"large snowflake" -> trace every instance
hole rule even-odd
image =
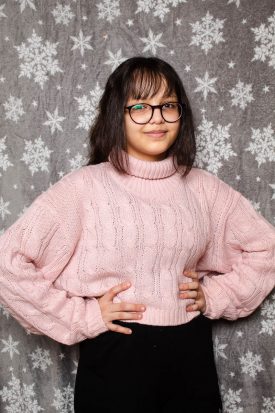
[[[259,166],[264,163],[268,161],[273,162],[275,161],[275,140],[274,131],[269,123],[268,127],[264,127],[263,130],[251,128],[252,130],[252,134],[251,141],[248,147],[244,150],[251,152],[251,154],[256,155],[255,158]]]
[[[48,171],[48,161],[50,157],[51,149],[50,151],[43,141],[40,136],[33,142],[28,140],[25,144],[25,151],[21,160],[27,165],[28,165],[32,175],[40,170],[43,171]]]
[[[1,195],[0,202],[0,215],[2,219],[3,220],[4,220],[6,215],[10,215],[11,213],[8,209],[8,207],[10,203],[11,202],[5,202],[2,196]]]
[[[101,19],[105,19],[111,23],[114,19],[114,18],[119,16],[120,15],[119,0],[104,0],[97,4],[98,12],[98,18]]]
[[[214,341],[214,345],[213,347],[216,361],[219,357],[226,359],[228,358],[224,352],[224,351],[227,346],[227,344],[221,344],[218,337],[216,336]]]
[[[68,25],[68,24],[75,15],[71,10],[70,5],[68,5],[62,6],[62,5],[58,3],[52,13],[55,19],[55,22],[58,24]]]
[[[250,351],[248,351],[245,355],[239,358],[241,364],[241,368],[242,372],[249,375],[250,377],[255,378],[258,372],[263,371],[264,369],[262,365],[262,362],[261,355],[254,354]]]
[[[63,131],[62,127],[59,122],[63,122],[66,118],[58,114],[58,109],[57,106],[53,114],[49,113],[51,112],[46,111],[47,117],[48,115],[48,120],[42,124],[50,126],[51,130],[51,134],[52,134],[57,130]]]
[[[13,340],[12,336],[10,334],[8,340],[1,340],[4,345],[3,349],[0,351],[3,353],[9,353],[11,359],[12,359],[14,354],[20,354],[17,348],[19,342]]]
[[[262,305],[261,308],[261,315],[265,316],[267,318],[261,322],[262,327],[260,333],[262,333],[267,334],[271,336],[275,330],[275,294],[273,294],[270,299],[266,299]]]
[[[53,57],[57,55],[56,46],[57,48],[58,43],[51,43],[47,40],[44,45],[42,42],[42,38],[36,34],[35,30],[33,30],[32,36],[27,39],[28,45],[25,43],[23,43],[19,46],[13,46],[18,50],[19,59],[22,59],[24,61],[20,65],[20,73],[19,77],[26,76],[29,80],[33,76],[35,82],[39,84],[42,89],[43,89],[44,84],[48,78],[48,74],[53,75],[58,72],[62,72],[58,65],[58,60],[53,58]]]
[[[255,37],[255,41],[260,43],[260,45],[255,47],[254,50],[255,53],[252,61],[259,60],[264,62],[269,59],[268,65],[275,69],[275,40],[274,42],[275,34],[275,11],[268,19],[269,25],[262,24],[258,27],[250,29],[254,32]]]
[[[261,413],[275,413],[275,395],[272,399],[268,397],[263,397],[263,406],[262,404],[263,409],[261,409]]]
[[[147,13],[147,14],[151,11],[153,11],[153,15],[160,18],[161,22],[163,22],[165,16],[170,10],[169,6],[174,7],[175,7],[182,3],[187,3],[187,0],[138,0],[137,3],[138,9],[137,7],[136,13],[143,12]]]
[[[198,131],[201,132],[196,136],[198,147],[198,151],[196,159],[196,165],[201,168],[206,167],[207,170],[216,174],[222,165],[222,160],[228,160],[232,156],[236,156],[236,153],[232,149],[231,143],[226,141],[230,138],[229,131],[231,124],[224,126],[218,124],[216,129],[213,128],[213,122],[209,121],[204,118],[202,122],[198,127]]]
[[[240,6],[240,0],[228,0],[228,3],[226,4],[235,3],[237,8]]]
[[[63,389],[62,391],[58,389],[55,389],[54,392],[55,393],[54,400],[52,404],[52,405],[56,410],[57,411],[61,413],[72,413],[74,412],[73,401],[74,398],[73,393],[73,389],[69,383],[68,386],[64,388]]]
[[[237,405],[241,402],[241,399],[240,394],[242,390],[240,389],[236,391],[231,390],[230,387],[226,393],[225,388],[223,384],[221,387],[221,393],[223,401],[223,409],[224,413],[242,413],[244,409],[240,406]]]
[[[120,48],[116,53],[112,53],[109,49],[108,52],[109,58],[108,60],[103,63],[112,66],[112,71],[114,71],[122,62],[126,60],[126,58],[122,56],[122,53]]]
[[[190,23],[192,27],[192,33],[194,33],[190,45],[194,45],[199,46],[201,45],[201,49],[207,54],[209,50],[213,47],[213,44],[217,44],[225,41],[223,37],[222,31],[225,20],[214,19],[212,15],[207,11],[207,13],[201,20],[194,23]]]
[[[23,108],[22,101],[22,99],[18,98],[15,97],[10,95],[9,99],[3,104],[5,109],[5,118],[13,121],[17,123],[17,122],[20,118],[25,112]]]
[[[43,371],[46,371],[47,367],[53,364],[48,350],[44,350],[39,347],[38,346],[34,352],[30,354],[30,357],[32,361],[33,368],[39,368]]]
[[[79,111],[83,111],[84,113],[78,117],[79,121],[78,126],[77,124],[76,128],[83,128],[87,130],[88,130],[95,118],[97,114],[97,107],[103,91],[100,87],[98,83],[96,83],[96,85],[94,89],[90,91],[90,98],[85,95],[79,98],[75,97],[78,103],[79,107]]]
[[[21,14],[25,9],[27,5],[31,8],[31,9],[36,10],[36,8],[33,0],[15,0],[15,1],[20,3],[20,8]]]
[[[249,103],[254,100],[252,93],[252,85],[250,84],[245,84],[239,80],[235,87],[236,88],[233,88],[229,91],[232,98],[232,106],[239,106],[242,110],[243,108],[244,110],[247,105],[247,103]]]
[[[166,47],[165,45],[160,42],[159,41],[162,36],[163,33],[160,33],[156,35],[155,36],[151,29],[149,29],[148,36],[147,38],[140,38],[145,44],[146,45],[143,49],[142,51],[145,52],[149,50],[153,55],[156,55],[157,49],[157,47]]]
[[[85,163],[85,159],[80,153],[76,153],[78,154],[73,158],[69,160],[71,168],[71,171],[81,168],[84,164]]]
[[[82,57],[83,55],[84,57],[85,49],[90,50],[94,49],[93,48],[89,43],[91,36],[84,36],[82,30],[80,30],[79,35],[79,37],[74,36],[70,36],[73,41],[74,41],[74,45],[71,49],[71,50],[80,49],[80,53]]]
[[[3,11],[4,7],[5,9],[5,4],[2,4],[0,7],[0,19],[3,17],[7,17],[7,16]]]
[[[204,99],[205,101],[209,92],[216,93],[218,93],[217,92],[213,85],[216,82],[217,78],[210,78],[208,73],[206,70],[204,77],[205,78],[199,78],[197,77],[195,78],[199,85],[195,90],[195,92],[202,92]]]
[[[3,152],[7,149],[6,143],[5,145],[6,137],[5,135],[1,140],[0,138],[0,169],[1,167],[3,171],[6,171],[8,167],[13,166],[13,164],[9,161],[8,156],[8,155]],[[1,172],[0,175],[1,176],[2,176]]]
[[[5,407],[5,411],[8,413],[36,413],[45,410],[39,406],[37,401],[35,398],[36,395],[33,389],[35,384],[28,385],[23,383],[12,374],[12,379],[8,382],[8,386],[4,386],[0,392],[3,402],[8,404]]]

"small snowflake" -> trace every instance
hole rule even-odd
[[[275,69],[275,44],[274,40],[275,34],[275,11],[273,15],[268,18],[270,24],[266,26],[265,24],[261,24],[260,26],[255,28],[250,29],[254,32],[255,37],[255,41],[260,43],[260,46],[256,46],[254,49],[255,54],[252,61],[259,60],[265,62],[268,57],[270,62],[267,64]]]
[[[52,12],[53,15],[57,24],[61,24],[68,25],[68,24],[75,15],[71,10],[70,5],[68,5],[62,6],[62,5],[58,3],[56,7]]]
[[[43,123],[45,125],[49,125],[51,128],[51,134],[52,134],[57,130],[63,131],[62,126],[61,128],[60,122],[64,121],[67,118],[58,115],[58,109],[57,106],[53,114],[49,113],[51,112],[46,111],[46,113],[48,117],[48,121],[47,121]]]
[[[82,30],[80,30],[78,38],[74,36],[70,36],[70,37],[74,42],[75,43],[71,50],[80,49],[80,53],[82,57],[83,55],[84,57],[85,49],[89,50],[93,50],[93,48],[89,43],[91,36],[84,37]]]
[[[0,19],[3,17],[7,17],[3,11],[4,7],[5,7],[5,3],[1,5],[0,8]]]
[[[1,195],[0,202],[0,215],[2,219],[3,220],[4,220],[6,215],[10,215],[11,213],[8,209],[8,207],[10,203],[11,202],[6,202],[4,201],[2,196]]]
[[[11,360],[12,359],[14,354],[20,354],[16,347],[18,346],[19,342],[15,341],[13,341],[13,339],[11,335],[10,334],[8,340],[1,340],[4,345],[4,348],[0,351],[3,353],[8,352],[10,356]]]
[[[228,0],[228,3],[226,4],[235,3],[237,8],[239,8],[240,4],[240,0]]]
[[[63,390],[55,389],[54,392],[55,393],[54,398],[52,405],[56,410],[57,412],[64,413],[73,413],[74,411],[73,401],[74,399],[74,393],[73,389],[69,383],[68,386],[63,388]]]
[[[34,3],[34,1],[32,0],[13,0],[20,3],[20,8],[21,14],[25,9],[27,5],[31,8],[31,9],[36,10]]]
[[[206,72],[204,78],[199,78],[197,77],[195,78],[199,85],[195,90],[195,92],[202,92],[203,94],[204,99],[205,101],[209,92],[217,93],[216,89],[212,85],[216,82],[217,78],[209,78],[209,75],[207,71]]]
[[[8,320],[10,316],[10,315],[6,308],[1,304],[0,305],[0,312],[1,310],[3,314]],[[1,235],[5,232],[4,231],[5,230],[0,231],[0,235]]]
[[[74,370],[71,371],[71,374],[76,375],[77,374],[78,362],[74,360],[73,362],[74,364],[74,368],[75,366]]]
[[[69,160],[71,168],[72,171],[80,168],[84,165],[85,161],[85,159],[80,153],[76,153],[78,154],[73,158]]]
[[[12,372],[12,379],[8,382],[8,386],[4,386],[2,390],[0,391],[0,395],[4,403],[8,403],[5,407],[5,411],[8,413],[36,413],[45,410],[39,406],[35,397],[36,395],[33,389],[35,384],[28,385],[19,381]]]
[[[120,14],[119,4],[119,0],[103,0],[103,1],[97,4],[98,12],[98,18],[101,19],[106,19],[109,23],[110,21],[111,24],[115,17],[118,17],[121,13]]]
[[[243,408],[237,405],[241,403],[241,399],[240,395],[242,390],[240,389],[236,391],[233,391],[230,387],[226,393],[224,385],[221,385],[221,393],[223,401],[223,409],[224,413],[241,413],[243,412]]]
[[[112,53],[112,52],[108,50],[109,58],[110,59],[103,63],[105,64],[113,66],[112,67],[112,71],[114,71],[122,62],[126,60],[126,58],[122,57],[122,53],[120,48],[116,53]]]
[[[214,352],[216,361],[219,357],[226,359],[227,359],[227,357],[225,353],[224,354],[224,350],[227,346],[227,344],[221,344],[218,337],[215,337],[214,344]]]
[[[241,364],[241,368],[243,373],[247,374],[254,379],[256,378],[257,373],[264,370],[262,363],[261,355],[254,354],[250,351],[248,351],[245,355],[239,358]]]
[[[78,116],[79,122],[76,128],[83,128],[87,130],[88,130],[91,124],[94,120],[97,114],[97,107],[103,91],[102,90],[97,82],[95,89],[93,89],[90,93],[90,99],[85,95],[80,98],[75,97],[79,105],[79,111],[83,111],[84,113],[85,114]]]
[[[243,82],[239,81],[235,87],[230,90],[230,94],[232,98],[233,96],[232,102],[232,106],[239,106],[242,110],[243,108],[244,110],[247,105],[247,103],[249,103],[254,100],[252,93],[252,85],[250,84],[244,84]]]
[[[5,117],[7,119],[9,119],[17,123],[17,122],[21,116],[26,112],[23,110],[22,99],[18,98],[15,97],[10,95],[9,99],[3,104],[6,112]]]
[[[268,334],[268,335],[272,336],[274,331],[275,331],[275,294],[273,294],[270,299],[266,299],[264,302],[261,306],[261,315],[266,317],[266,319],[262,321],[261,322],[262,327],[260,333]]]
[[[261,413],[275,413],[275,395],[272,399],[268,397],[263,397],[263,406],[262,404],[263,409],[261,409]]]
[[[271,200],[275,200],[275,184],[269,184],[269,185],[274,191],[273,196],[272,196]]]
[[[162,23],[164,20],[165,15],[169,12],[170,12],[169,6],[175,7],[182,3],[187,3],[187,0],[138,0],[137,3],[138,7],[135,13],[144,12],[148,14],[151,11],[153,11],[153,15],[157,18],[158,16]]]
[[[225,20],[215,19],[215,21],[213,17],[207,10],[207,14],[201,20],[194,23],[190,23],[192,27],[192,31],[194,34],[192,37],[191,45],[201,46],[201,49],[207,54],[209,50],[213,47],[213,43],[217,44],[225,41],[222,35],[223,35],[222,31]]]
[[[260,203],[249,199],[250,202],[255,210],[259,213],[260,213]]]
[[[19,58],[25,62],[20,64],[20,73],[19,77],[25,76],[30,80],[34,75],[34,81],[39,84],[42,89],[43,89],[44,84],[48,78],[48,74],[53,75],[58,72],[62,72],[58,65],[58,60],[52,58],[57,55],[56,46],[57,48],[58,43],[51,43],[48,41],[45,42],[45,46],[42,42],[42,38],[36,34],[35,30],[33,30],[32,36],[27,39],[28,45],[23,43],[19,46],[14,46],[18,52]]]
[[[236,156],[236,153],[232,150],[231,143],[226,141],[230,138],[229,131],[231,124],[229,124],[226,126],[222,126],[218,124],[216,129],[213,129],[213,122],[208,121],[204,118],[201,125],[198,126],[198,130],[200,133],[196,136],[198,147],[198,151],[196,161],[196,165],[202,169],[205,165],[207,170],[216,174],[222,165],[222,160],[228,160],[232,156]]]
[[[35,139],[34,143],[31,141],[27,141],[25,144],[25,151],[21,160],[27,165],[29,165],[29,169],[32,175],[40,170],[43,171],[48,171],[48,162],[50,155],[52,151],[47,148],[44,143],[40,136],[39,138]]]
[[[160,33],[155,36],[151,29],[149,29],[148,36],[147,38],[140,38],[142,42],[146,44],[142,51],[145,52],[149,50],[151,51],[153,55],[156,55],[157,49],[157,47],[166,47],[165,45],[159,42],[160,38],[161,38],[163,33]]]
[[[50,357],[49,352],[48,350],[44,350],[39,347],[38,346],[34,352],[30,354],[30,357],[32,361],[33,368],[39,368],[43,371],[46,371],[47,367],[53,364]]]
[[[1,140],[0,138],[0,168],[2,168],[4,172],[5,171],[6,171],[8,167],[13,166],[13,164],[9,161],[8,156],[7,154],[4,154],[4,152],[7,148],[6,143],[5,145],[6,137],[5,135]],[[0,175],[1,177],[1,172]]]
[[[255,155],[255,158],[259,166],[264,163],[268,161],[273,162],[275,161],[275,139],[274,132],[270,123],[267,127],[262,129],[264,130],[250,128],[252,129],[252,136],[251,138],[252,142],[250,142],[248,147],[245,150],[250,152]]]

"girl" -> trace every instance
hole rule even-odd
[[[98,117],[90,132],[90,156],[89,165],[69,174],[37,198],[25,214],[2,235],[0,246],[0,298],[19,322],[34,333],[43,334],[68,345],[80,342],[80,357],[75,389],[75,413],[127,412],[136,413],[217,413],[222,409],[212,349],[211,320],[223,317],[231,320],[248,315],[254,311],[275,285],[275,229],[257,213],[243,196],[214,176],[192,167],[195,156],[194,130],[190,106],[180,78],[172,67],[160,59],[136,57],[123,62],[110,76],[100,102]]]

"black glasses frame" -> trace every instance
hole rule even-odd
[[[183,114],[183,110],[185,105],[183,103],[175,102],[166,102],[162,104],[158,105],[151,105],[147,103],[139,102],[141,103],[136,103],[136,104],[125,107],[125,109],[128,109],[129,113],[130,116],[133,122],[137,124],[145,124],[149,123],[152,118],[154,114],[154,110],[156,109],[160,109],[160,111],[161,115],[165,122],[170,123],[174,123],[178,121],[182,116]],[[145,122],[137,122],[132,118],[131,113],[131,109],[138,104],[143,104],[151,107],[152,111],[152,112],[151,116],[149,120]],[[167,121],[164,117],[162,111],[164,106],[170,103],[175,103],[179,105],[181,109],[181,111],[180,115],[177,120],[173,121]]]

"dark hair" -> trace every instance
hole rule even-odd
[[[126,166],[122,150],[126,151],[126,137],[124,131],[124,108],[129,97],[136,99],[145,99],[149,97],[153,97],[158,91],[164,79],[165,81],[167,96],[174,92],[176,93],[179,102],[183,104],[183,115],[180,119],[180,130],[177,138],[167,152],[166,156],[172,155],[176,169],[179,166],[185,166],[183,175],[187,175],[191,169],[194,162],[196,150],[192,112],[181,79],[173,68],[166,62],[158,58],[152,57],[133,57],[121,63],[110,76],[108,80],[103,94],[99,103],[99,109],[97,117],[89,132],[90,148],[88,165],[102,163],[109,159],[117,170],[124,173],[127,172],[128,163],[126,158]]]

